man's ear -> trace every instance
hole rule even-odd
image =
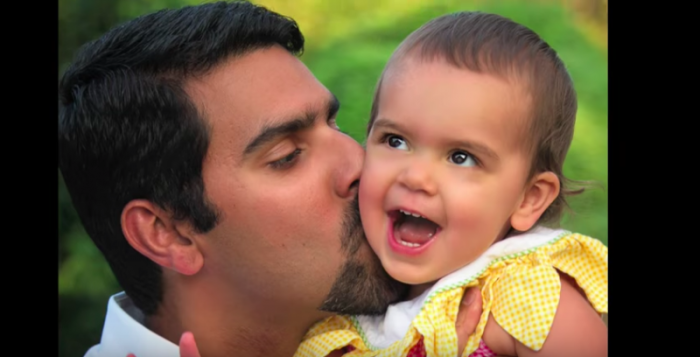
[[[198,272],[203,266],[203,256],[194,238],[193,230],[185,227],[179,222],[173,221],[170,214],[147,200],[132,200],[124,207],[121,217],[121,224],[124,236],[130,245],[139,252],[161,266],[186,275],[192,275]]]
[[[560,187],[560,182],[556,174],[552,172],[543,172],[535,176],[528,184],[521,201],[515,212],[511,216],[511,225],[515,230],[525,232],[534,226],[545,211],[559,195]]]

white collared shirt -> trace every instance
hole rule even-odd
[[[148,329],[144,324],[144,315],[133,303],[131,299],[123,292],[110,296],[100,344],[94,346],[88,350],[84,357],[126,357],[131,352],[137,357],[179,357],[179,347]]]

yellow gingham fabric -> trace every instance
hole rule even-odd
[[[332,351],[352,344],[357,350],[344,355],[350,357],[384,356],[388,357],[405,356],[423,335],[427,356],[458,356],[455,321],[463,293],[469,287],[480,285],[483,299],[483,313],[475,332],[469,339],[462,356],[467,357],[477,348],[490,313],[501,327],[517,340],[534,350],[539,350],[545,342],[558,305],[560,288],[558,270],[574,278],[593,306],[601,314],[608,314],[608,270],[607,247],[598,240],[575,233],[569,233],[550,243],[518,254],[497,259],[475,278],[438,291],[430,296],[410,326],[404,338],[385,349],[375,350],[368,347],[352,317],[334,316],[316,324],[308,331],[294,357],[325,357]]]

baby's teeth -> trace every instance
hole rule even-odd
[[[422,217],[422,216],[417,214],[408,212],[403,210],[399,210],[402,214],[410,216],[418,217]]]
[[[420,244],[407,242],[400,240],[399,239],[399,243],[405,246],[410,247],[416,247],[420,246]]]

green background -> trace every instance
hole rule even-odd
[[[364,134],[376,82],[387,59],[402,39],[425,22],[444,13],[465,10],[477,10],[501,14],[530,27],[541,35],[561,56],[573,77],[579,96],[579,109],[574,140],[564,170],[569,179],[592,180],[598,185],[570,201],[575,215],[567,214],[562,222],[564,227],[598,238],[607,244],[608,213],[607,204],[608,100],[607,1],[590,0],[574,1],[477,1],[393,0],[379,1],[270,0],[256,2],[297,20],[307,40],[306,50],[302,58],[312,71],[343,103],[338,118],[339,126],[360,142],[364,140]],[[73,209],[59,173],[58,177],[59,219],[59,356],[83,356],[89,347],[99,342],[108,297],[121,290],[101,254],[86,235]],[[166,7],[173,8],[202,2],[183,0],[128,1],[124,0],[59,0],[59,76],[69,63],[77,48],[84,43],[96,38],[112,26],[139,15]]]

